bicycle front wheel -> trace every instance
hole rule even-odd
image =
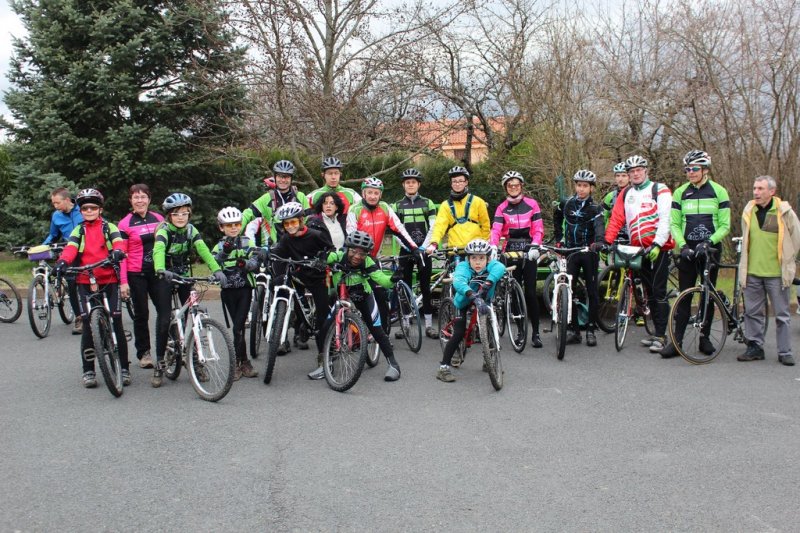
[[[495,311],[497,321],[498,333],[499,337],[503,338],[507,326],[506,313],[506,301],[509,288],[509,282],[501,280],[496,286],[494,297],[491,304]]]
[[[599,301],[597,322],[598,327],[603,331],[607,333],[614,333],[617,323],[616,318],[617,308],[622,282],[622,270],[613,266],[607,266],[600,273],[597,284],[600,298]]]
[[[478,322],[479,335],[483,353],[484,363],[494,389],[498,391],[503,387],[504,372],[500,355],[500,351],[495,334],[496,332],[494,327],[496,319],[490,312],[484,315],[479,315]]]
[[[17,288],[11,282],[4,278],[0,278],[0,322],[7,323],[12,323],[18,319],[21,314],[22,308],[22,300]]]
[[[452,298],[445,298],[441,304],[438,313],[438,325],[440,346],[443,353],[447,343],[453,335],[454,324],[456,319],[456,309]],[[458,345],[458,351],[462,360],[465,353],[465,342],[463,338]]]
[[[122,370],[119,358],[118,348],[114,345],[111,319],[103,308],[96,307],[90,311],[89,320],[96,358],[98,362],[106,385],[113,396],[118,397],[123,394]]]
[[[165,374],[167,378],[174,381],[179,377],[183,363],[182,358],[182,349],[177,323],[171,323],[168,330],[168,334],[164,357],[165,369]]]
[[[509,332],[509,337],[513,348],[517,353],[521,353],[524,349],[527,343],[528,325],[527,311],[523,289],[517,280],[512,278],[508,285],[505,297],[504,308],[505,321]],[[499,315],[496,319],[500,320]]]
[[[401,281],[396,285],[400,316],[400,327],[407,345],[412,352],[418,353],[421,348],[422,340],[422,323],[420,319],[420,313],[414,296],[408,285],[405,282]]]
[[[714,294],[702,287],[692,287],[679,294],[670,313],[668,331],[670,339],[678,352],[684,359],[693,364],[707,364],[714,360],[724,347],[728,332],[728,316],[720,299]],[[688,314],[688,320],[682,335],[679,330],[680,326],[677,319],[680,307]]]
[[[73,308],[72,308],[68,285],[66,280],[62,278],[60,284],[57,288],[51,285],[54,290],[54,301],[58,302],[58,307],[60,318],[64,324],[70,324],[75,319]]]
[[[51,308],[49,304],[48,297],[43,280],[39,277],[32,280],[28,290],[28,316],[31,327],[35,335],[40,338],[44,338],[48,335],[51,323]]]
[[[264,336],[263,309],[264,294],[266,292],[264,287],[259,286],[256,289],[251,303],[250,314],[249,348],[251,358],[255,359],[259,356],[261,341]]]
[[[633,297],[633,287],[630,279],[625,278],[617,305],[615,336],[615,349],[620,352],[624,344],[630,319]]]
[[[235,354],[233,343],[226,329],[214,319],[198,316],[196,320],[202,320],[202,324],[197,337],[193,332],[188,340],[189,353],[187,359],[187,365],[190,380],[198,395],[204,400],[214,402],[218,401],[225,397],[232,385],[234,372]]]
[[[561,285],[558,289],[555,302],[552,303],[555,307],[557,320],[556,329],[556,355],[558,360],[563,360],[565,354],[569,307],[571,304],[571,299],[569,295],[569,288],[565,285]]]
[[[334,320],[327,332],[324,345],[323,364],[326,381],[331,389],[341,392],[347,391],[357,382],[364,368],[367,357],[367,340],[368,332],[367,327],[358,314],[348,310],[343,310],[340,320]]]
[[[286,313],[287,313],[287,303],[282,300],[276,301],[275,312],[272,324],[272,329],[269,333],[267,361],[265,372],[264,383],[268,385],[271,381],[278,353],[281,343],[281,336]]]

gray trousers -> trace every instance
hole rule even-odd
[[[765,314],[765,302],[768,294],[770,303],[775,314],[777,347],[779,356],[791,355],[790,312],[789,300],[790,296],[790,288],[783,288],[781,278],[766,278],[747,275],[747,284],[743,291],[745,306],[745,337],[760,346],[764,344],[764,330],[765,322],[768,318]]]

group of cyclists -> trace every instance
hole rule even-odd
[[[74,225],[67,237],[68,244],[56,264],[56,272],[64,272],[69,264],[87,264],[107,255],[119,264],[119,279],[113,279],[113,269],[95,273],[111,298],[117,281],[123,298],[131,296],[135,306],[134,331],[137,360],[141,368],[153,368],[152,387],[161,386],[174,277],[187,275],[196,256],[205,263],[221,286],[221,300],[231,320],[236,354],[235,379],[258,376],[246,352],[245,331],[254,283],[253,273],[272,256],[290,260],[317,259],[316,265],[290,267],[280,261],[271,264],[276,276],[289,267],[315,303],[317,331],[305,331],[297,321],[293,343],[295,348],[306,349],[312,333],[317,354],[315,367],[307,376],[312,379],[323,379],[323,343],[329,318],[331,284],[326,278],[326,268],[335,265],[333,286],[346,274],[350,297],[387,360],[386,381],[396,381],[402,375],[385,327],[390,319],[388,290],[401,278],[411,286],[415,270],[422,302],[421,313],[427,338],[438,339],[440,333],[432,321],[433,309],[431,293],[432,257],[446,240],[449,252],[458,255],[452,282],[457,316],[453,335],[445,345],[436,378],[444,382],[454,382],[453,356],[466,324],[466,307],[490,305],[495,285],[510,264],[518,264],[512,274],[523,287],[534,349],[542,348],[537,290],[538,261],[545,231],[540,205],[525,192],[525,177],[512,169],[499,179],[506,196],[490,218],[487,202],[469,190],[470,171],[460,165],[449,169],[450,193],[439,205],[419,193],[424,179],[417,169],[409,168],[401,174],[404,196],[392,204],[383,200],[384,183],[374,176],[363,179],[359,192],[341,185],[343,165],[339,158],[325,157],[320,167],[324,186],[305,195],[294,185],[295,165],[284,159],[274,164],[271,177],[265,180],[268,190],[243,210],[228,205],[218,212],[219,240],[211,250],[191,222],[192,199],[184,193],[172,193],[161,203],[161,214],[150,210],[152,196],[146,184],[130,186],[131,212],[116,225],[102,218],[104,196],[96,189],[82,189],[74,200],[82,220],[69,213]],[[655,334],[641,342],[665,359],[678,354],[665,335],[668,320],[667,277],[670,250],[680,248],[680,290],[695,285],[703,250],[717,246],[731,231],[730,201],[726,189],[710,178],[711,159],[705,151],[691,150],[683,159],[687,182],[674,191],[650,178],[647,160],[637,154],[613,166],[616,187],[599,202],[593,196],[598,176],[586,168],[573,174],[573,194],[554,208],[553,231],[557,247],[583,249],[569,255],[566,269],[573,279],[581,278],[588,292],[588,321],[584,327],[587,346],[595,346],[598,303],[597,275],[601,255],[622,239],[643,249],[642,279],[649,295]],[[377,259],[388,231],[400,243],[399,268],[393,272],[384,270]],[[83,385],[89,388],[98,385],[85,328],[82,337]],[[573,312],[567,343],[583,342],[577,312]],[[79,314],[86,318],[82,295],[91,289],[85,276],[77,276]],[[150,345],[148,298],[156,309],[155,354]],[[120,344],[124,385],[131,382],[126,344]],[[120,305],[114,301],[114,327],[121,331]],[[188,298],[190,287],[181,285],[176,289],[182,302]],[[280,349],[285,354],[293,348],[287,341]]]

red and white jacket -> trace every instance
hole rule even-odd
[[[378,256],[387,228],[391,229],[399,238],[403,246],[410,250],[416,250],[418,247],[413,240],[397,215],[386,202],[381,201],[374,207],[370,207],[362,201],[350,207],[348,214],[348,227],[354,226],[359,230],[368,233],[373,239],[375,245],[370,255],[374,258]]]
[[[606,242],[612,243],[622,227],[627,227],[631,245],[644,247],[648,247],[654,244],[665,250],[673,249],[675,245],[670,233],[670,223],[672,196],[671,192],[666,185],[659,183],[655,184],[657,197],[653,197],[654,184],[649,179],[637,186],[631,185],[620,191],[610,216],[605,235]]]

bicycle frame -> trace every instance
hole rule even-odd
[[[721,310],[725,315],[725,317],[728,322],[728,334],[735,331],[734,338],[737,342],[741,343],[745,342],[744,332],[742,326],[744,317],[739,315],[738,303],[740,298],[742,298],[742,293],[739,281],[739,268],[738,261],[734,264],[729,264],[717,263],[718,268],[730,269],[734,270],[734,283],[732,299],[727,302],[723,295],[712,282],[710,278],[711,264],[713,260],[711,253],[707,250],[705,256],[704,266],[701,272],[700,286],[705,290],[704,294],[706,299],[713,294],[725,305]],[[736,246],[737,259],[741,255],[742,237],[736,237],[732,239]],[[708,304],[708,300],[701,302],[701,309],[705,309]]]
[[[310,307],[307,303],[303,301],[293,283],[293,277],[288,268],[286,273],[281,276],[279,281],[273,287],[267,322],[266,332],[270,332],[274,326],[275,310],[279,302],[286,302],[287,310],[281,327],[280,344],[286,342],[294,308],[293,303],[295,302],[299,305],[303,315],[303,319],[310,328],[314,329],[313,319]],[[308,264],[302,261],[298,262],[276,258],[272,258],[275,260],[288,263],[290,266],[294,264]]]
[[[258,293],[258,288],[264,288],[265,295],[270,289],[271,281],[272,279],[271,274],[264,264],[259,267],[259,272],[255,274],[255,286],[252,291],[253,298],[255,298]],[[261,312],[262,316],[262,322],[266,321],[269,315],[269,310],[266,306],[262,306]]]
[[[188,347],[186,344],[186,340],[191,330],[197,352],[198,361],[202,364],[206,364],[207,359],[201,340],[202,321],[206,314],[199,306],[200,300],[199,293],[192,287],[189,297],[186,302],[181,306],[177,290],[173,289],[173,306],[170,326],[176,324],[181,346],[180,355],[183,360],[188,352]],[[209,353],[215,353],[215,348],[213,344],[213,337],[208,337],[209,345]],[[173,283],[180,284],[189,284],[193,285],[194,281],[190,278],[186,281],[173,281]],[[184,326],[183,317],[186,314],[189,318]]]

